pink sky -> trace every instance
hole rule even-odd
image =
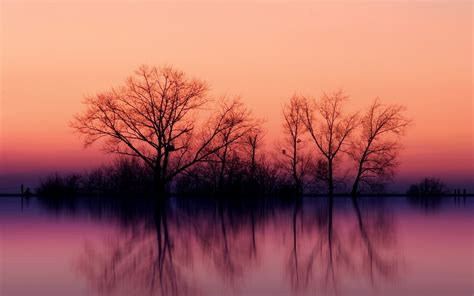
[[[79,169],[97,166],[105,159],[97,147],[90,150],[83,150],[81,142],[67,125],[73,114],[81,110],[82,97],[119,85],[141,64],[160,65],[173,65],[192,75],[209,81],[214,95],[240,95],[256,115],[266,119],[267,141],[270,149],[281,132],[281,105],[294,93],[318,96],[323,92],[342,87],[351,97],[350,109],[363,109],[374,97],[379,96],[387,103],[405,104],[414,123],[404,140],[405,149],[401,157],[400,177],[434,175],[461,182],[473,182],[473,121],[472,30],[473,4],[468,2],[367,2],[351,1],[334,3],[298,1],[294,3],[265,1],[240,3],[198,2],[181,3],[155,2],[138,3],[84,2],[2,1],[1,11],[1,57],[0,175]]]

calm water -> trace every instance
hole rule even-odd
[[[474,278],[473,230],[474,220],[474,202],[472,198],[456,201],[452,198],[439,199],[433,202],[411,201],[405,198],[363,198],[356,203],[346,198],[336,198],[332,205],[326,198],[306,198],[299,202],[275,199],[230,201],[222,202],[204,199],[172,199],[157,205],[147,202],[115,202],[102,199],[87,199],[62,201],[13,198],[0,198],[0,295],[472,295]]]

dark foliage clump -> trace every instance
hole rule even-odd
[[[149,195],[153,190],[153,178],[151,173],[148,168],[135,159],[118,159],[113,164],[92,170],[92,171],[82,174],[61,175],[57,173],[49,176],[40,182],[40,184],[36,189],[36,193],[41,196],[48,197],[72,197],[80,195],[85,196],[124,196]]]
[[[141,195],[147,195],[153,191],[153,179],[152,174],[149,169],[136,159],[130,159],[120,158],[113,163],[112,165],[106,166],[93,170],[85,175],[83,187],[83,193],[86,195],[99,195],[118,196]]]
[[[173,185],[174,192],[180,195],[204,195],[247,196],[262,196],[274,194],[277,192],[284,182],[277,168],[263,159],[258,161],[254,166],[249,165],[246,161],[238,157],[233,157],[228,163],[225,168],[221,170],[221,163],[209,161],[193,168],[180,175],[176,180]]]
[[[439,179],[435,178],[425,178],[418,183],[411,185],[407,191],[407,195],[414,197],[440,196],[446,194],[447,190],[445,185]]]
[[[41,196],[61,197],[66,196],[75,196],[79,194],[81,190],[81,186],[82,178],[80,175],[74,174],[63,176],[56,172],[40,182],[40,184],[36,190],[36,193]]]

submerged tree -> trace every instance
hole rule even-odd
[[[361,183],[372,188],[383,186],[384,181],[391,179],[397,164],[396,159],[398,151],[401,147],[398,140],[401,135],[403,135],[410,121],[404,114],[406,109],[404,106],[396,105],[382,105],[378,98],[371,105],[360,121],[361,125],[360,135],[358,139],[354,141],[349,150],[349,154],[353,160],[357,163],[357,169],[351,193],[353,196],[357,194]]]
[[[343,103],[348,99],[341,90],[332,93],[323,95],[319,101],[313,100],[305,100],[303,107],[303,122],[319,152],[323,155],[327,165],[327,182],[329,195],[332,196],[334,191],[334,166],[336,157],[347,142],[348,138],[357,126],[358,120],[358,114],[343,114]]]
[[[76,131],[85,137],[85,145],[88,146],[101,139],[105,140],[104,150],[108,152],[140,158],[150,169],[153,173],[158,192],[164,193],[168,184],[178,175],[198,162],[202,161],[246,135],[253,127],[248,121],[247,111],[238,100],[228,101],[212,114],[208,120],[202,120],[199,113],[204,111],[210,101],[208,84],[198,79],[190,79],[182,72],[170,67],[159,68],[142,66],[126,82],[124,86],[100,93],[86,98],[85,102],[87,109],[80,114],[76,115],[71,125]],[[219,136],[223,134],[227,135],[224,142]]]

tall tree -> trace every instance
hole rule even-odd
[[[346,114],[343,113],[343,105],[348,99],[341,90],[328,94],[323,94],[319,101],[307,99],[304,100],[303,109],[303,121],[306,128],[317,149],[323,156],[327,163],[327,178],[328,192],[331,198],[334,192],[334,166],[336,157],[347,142],[348,138],[357,126],[358,120],[358,113]]]
[[[264,143],[264,133],[262,128],[256,128],[254,131],[246,136],[243,141],[244,151],[244,162],[248,167],[247,175],[249,183],[248,185],[250,186],[249,191],[254,194],[257,193],[258,185],[259,187],[258,181],[262,181],[257,179],[257,169],[261,168],[262,159],[259,157],[261,149]]]
[[[303,179],[305,176],[309,167],[310,162],[308,157],[305,157],[302,147],[303,137],[306,132],[303,115],[304,99],[301,97],[295,95],[291,97],[289,102],[283,106],[283,128],[285,136],[285,143],[282,150],[284,157],[286,157],[285,166],[286,170],[291,173],[294,185],[298,193],[301,194],[303,187]]]
[[[349,154],[356,163],[357,168],[351,192],[353,196],[357,195],[361,184],[374,188],[383,186],[384,182],[391,179],[397,164],[396,159],[398,150],[402,147],[399,143],[399,139],[405,132],[411,120],[405,115],[406,107],[399,105],[383,105],[377,97],[362,117],[360,123],[360,133],[358,138],[354,141],[349,150]]]
[[[250,128],[246,117],[239,116],[244,106],[236,100],[223,104],[206,120],[202,120],[202,114],[211,101],[208,93],[209,89],[207,83],[198,79],[188,78],[183,72],[170,67],[161,68],[142,66],[132,76],[128,78],[123,86],[85,98],[86,110],[75,116],[71,124],[74,130],[85,137],[85,146],[90,145],[100,139],[104,139],[104,150],[108,152],[136,157],[142,160],[153,172],[157,188],[160,193],[165,193],[167,186],[175,176],[246,135]],[[231,130],[225,141],[220,141],[219,136]]]

